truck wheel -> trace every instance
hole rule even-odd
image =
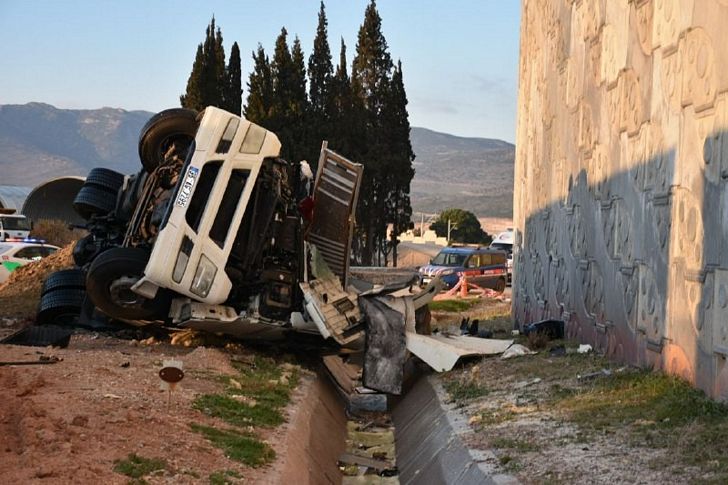
[[[495,286],[494,290],[499,293],[501,293],[505,291],[506,286],[506,282],[504,278],[499,278],[496,283]]]
[[[146,171],[152,173],[164,160],[164,155],[173,143],[179,144],[177,148],[185,151],[194,138],[198,127],[197,114],[193,109],[175,108],[163,111],[153,116],[144,126],[141,131],[139,141],[139,154],[141,162]],[[184,151],[181,156],[184,157]]]
[[[108,214],[115,208],[116,202],[116,194],[99,187],[89,184],[84,184],[77,194],[73,202],[74,210],[83,218],[87,220],[94,216]]]
[[[123,185],[124,181],[124,174],[109,169],[97,167],[91,170],[86,177],[85,184],[92,185],[106,189],[114,194],[116,194]]]
[[[46,278],[42,286],[41,295],[60,289],[64,289],[85,290],[85,275],[80,269],[69,269],[67,270],[63,270],[52,273]]]
[[[85,295],[84,289],[66,288],[58,288],[46,292],[41,298],[36,319],[36,323],[41,325],[46,324],[52,324],[66,325],[72,323],[80,315]]]
[[[149,252],[138,248],[112,248],[100,254],[92,263],[88,271],[86,282],[88,296],[97,308],[110,317],[128,320],[154,320],[166,317],[170,301],[168,294],[160,289],[156,298],[150,300],[133,292],[131,288],[143,275],[149,256]]]

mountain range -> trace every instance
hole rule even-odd
[[[59,109],[47,104],[34,102],[22,105],[0,105],[0,185],[19,185],[31,187],[54,177],[73,175],[85,176],[91,168],[100,166],[126,173],[139,171],[138,138],[140,129],[153,113],[112,108],[89,110]],[[411,185],[412,206],[415,212],[436,213],[448,207],[458,207],[473,211],[477,216],[512,217],[514,146],[504,141],[492,139],[460,137],[413,126],[411,130],[411,141],[416,157],[414,164],[416,173]]]

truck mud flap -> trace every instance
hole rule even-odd
[[[366,339],[366,347],[363,374],[363,382],[366,387],[391,394],[397,395],[401,393],[406,355],[405,318],[403,314],[390,308],[387,304],[376,298],[359,298],[359,304],[366,317],[367,326]]]

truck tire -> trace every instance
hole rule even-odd
[[[68,325],[74,321],[80,315],[85,295],[84,289],[66,288],[56,288],[55,290],[49,291],[42,296],[40,301],[36,318],[36,323],[41,325],[48,324]]]
[[[86,177],[85,184],[96,186],[107,190],[114,194],[116,194],[123,185],[124,181],[124,174],[108,169],[99,167],[91,170]]]
[[[84,184],[77,194],[73,202],[74,210],[83,218],[87,220],[94,216],[105,215],[114,210],[116,203],[116,194],[112,192],[97,186],[89,184]]]
[[[66,289],[85,290],[85,274],[79,269],[68,269],[51,273],[45,280],[42,286],[41,295],[60,289]]]
[[[153,320],[165,318],[169,309],[170,299],[167,292],[160,288],[155,299],[148,299],[134,293],[131,288],[143,275],[149,256],[149,251],[137,248],[112,248],[102,253],[94,259],[88,271],[86,281],[87,294],[96,307],[110,317],[125,320]]]
[[[173,108],[161,112],[153,116],[143,127],[140,134],[138,149],[141,162],[146,171],[152,173],[164,160],[164,155],[172,143],[180,143],[184,145],[182,149],[186,149],[194,138],[198,127],[197,111],[181,108]]]
[[[506,286],[506,282],[505,278],[500,278],[496,281],[495,285],[494,290],[499,293],[503,293],[505,290]]]

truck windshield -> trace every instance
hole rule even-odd
[[[3,216],[5,217],[0,217],[0,221],[4,230],[11,230],[28,231],[31,229],[29,220],[27,218],[13,217]]]
[[[449,266],[462,266],[467,256],[466,254],[453,253],[449,252],[440,252],[432,261],[432,265]]]

